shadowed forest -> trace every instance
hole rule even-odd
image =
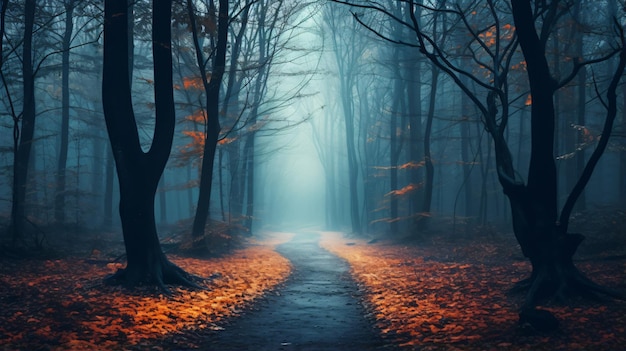
[[[0,0],[0,350],[619,350],[626,342],[626,3],[621,0],[590,1],[470,0],[285,1],[281,0],[58,0]]]

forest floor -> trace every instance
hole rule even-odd
[[[169,254],[170,259],[191,273],[210,278],[205,284],[206,290],[173,289],[173,296],[164,296],[152,288],[130,290],[102,285],[102,279],[120,267],[119,252],[109,252],[97,245],[83,252],[45,259],[0,257],[0,350],[405,350],[622,350],[626,344],[626,302],[611,300],[595,301],[575,300],[565,305],[551,303],[541,307],[554,313],[561,322],[558,332],[544,334],[518,324],[517,310],[524,295],[508,293],[515,283],[527,277],[530,270],[511,234],[482,230],[462,235],[436,233],[417,241],[354,238],[331,232],[295,235],[274,233],[261,240],[250,240],[229,254],[212,258],[191,258]],[[626,213],[619,211],[615,215],[575,218],[573,226],[588,236],[577,256],[576,265],[596,282],[626,294]]]

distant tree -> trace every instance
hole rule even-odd
[[[3,45],[4,41],[5,23],[6,14],[8,7],[9,0],[2,0],[0,3],[0,69],[2,68],[3,64]]]
[[[57,222],[62,223],[65,221],[65,204],[66,182],[66,170],[68,154],[69,134],[70,96],[69,78],[70,72],[70,49],[73,30],[73,15],[76,4],[76,0],[65,0],[63,4],[65,9],[65,27],[62,42],[62,58],[61,69],[62,81],[61,86],[62,92],[61,129],[61,133],[58,162],[57,166],[55,202],[55,208],[54,217]]]
[[[114,0],[105,0],[104,34],[104,53],[102,94],[105,118],[116,166],[120,189],[120,215],[127,257],[127,266],[108,279],[109,283],[121,283],[132,286],[139,284],[154,284],[167,291],[165,284],[178,284],[193,286],[188,274],[168,260],[161,248],[156,228],[154,208],[156,190],[170,153],[174,135],[175,119],[173,92],[171,38],[171,0],[153,1],[152,10],[152,46],[154,75],[154,95],[156,119],[152,143],[147,153],[142,150],[133,109],[129,80],[129,42],[128,22],[129,10],[126,1]]]
[[[366,44],[350,33],[350,23],[346,23],[344,18],[331,6],[327,6],[323,14],[325,23],[329,29],[330,41],[335,57],[335,62],[337,66],[337,74],[339,81],[339,98],[345,130],[345,140],[347,156],[349,195],[349,209],[352,231],[361,234],[362,230],[358,185],[359,176],[359,160],[356,140],[355,142],[356,132],[355,126],[357,120],[354,96],[360,57],[366,49]]]

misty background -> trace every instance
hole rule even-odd
[[[265,1],[232,1],[227,67],[221,91],[220,135],[213,174],[210,218],[248,235],[262,229],[281,230],[304,227],[381,235],[415,236],[450,225],[505,226],[510,222],[510,209],[498,182],[492,142],[481,121],[480,113],[452,80],[429,63],[413,45],[416,37],[381,14],[331,2]],[[26,229],[35,238],[57,225],[69,231],[113,230],[119,226],[117,182],[102,110],[102,5],[80,0],[38,2],[34,25],[32,50],[36,119],[26,183]],[[205,111],[192,38],[183,3],[175,4],[173,25],[174,75],[177,123],[171,155],[156,195],[155,213],[159,226],[188,226],[197,205]],[[614,56],[583,68],[572,82],[560,89],[554,100],[558,112],[556,152],[559,177],[559,201],[563,203],[601,133],[605,113],[603,95],[618,59]],[[8,3],[3,37],[0,118],[0,222],[8,228],[11,216],[15,130],[19,131],[24,101],[21,45],[24,29],[23,1]],[[553,70],[566,76],[577,57],[605,57],[614,47],[613,17],[624,23],[623,10],[616,1],[581,1],[554,30],[559,35],[547,44]],[[624,206],[626,199],[626,150],[624,140],[626,128],[626,89],[619,87],[619,110],[611,141],[575,210]],[[133,104],[145,151],[152,141],[154,107],[149,5],[144,1],[134,2]],[[523,59],[519,52],[511,57],[509,79],[509,120],[505,135],[521,178],[526,178],[530,149],[530,106]],[[467,39],[451,18],[448,22],[431,14],[421,18],[456,61],[468,60],[462,51]],[[487,55],[494,35],[481,2],[457,1],[477,27],[485,48],[471,47],[478,63]],[[195,1],[201,44],[210,58],[214,27],[208,1]],[[511,17],[502,4],[501,42],[512,40]],[[467,67],[480,81],[490,82],[490,70],[470,62]],[[450,2],[422,2],[432,8],[451,6]],[[383,39],[372,31],[395,37],[400,44]],[[474,93],[483,101],[486,95],[476,83]],[[426,159],[432,161],[432,179],[428,178]],[[394,1],[380,1],[382,5],[394,10]],[[259,44],[269,48],[261,58]]]

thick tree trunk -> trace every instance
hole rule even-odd
[[[535,29],[530,0],[512,0],[513,14],[520,45],[527,63],[527,69],[532,98],[531,119],[531,157],[527,185],[514,181],[514,176],[510,173],[500,172],[500,178],[506,194],[509,198],[513,213],[514,231],[523,252],[532,264],[532,275],[528,282],[530,286],[523,310],[532,309],[541,298],[564,298],[571,294],[589,294],[595,291],[617,295],[599,287],[586,278],[573,264],[573,256],[584,237],[579,234],[571,234],[567,232],[567,225],[573,204],[582,190],[603,150],[602,145],[593,153],[598,157],[592,159],[568,199],[561,214],[561,218],[557,220],[557,177],[553,146],[554,138],[555,115],[553,97],[557,83],[552,79],[546,59],[544,43],[540,40]],[[609,88],[609,112],[603,135],[607,135],[602,142],[607,143],[613,121],[609,117],[615,114],[615,89],[623,71],[626,55],[622,51],[622,59]]]
[[[103,208],[104,206],[103,224],[104,229],[110,229],[113,224],[113,192],[115,171],[114,158],[111,149],[107,145],[105,153],[105,178],[104,200]]]
[[[531,114],[531,153],[527,185],[505,191],[511,202],[515,234],[525,256],[529,258],[533,268],[530,287],[524,308],[533,308],[541,295],[549,296],[555,293],[553,284],[563,279],[566,271],[573,269],[572,257],[580,241],[568,240],[557,234],[557,175],[554,154],[555,113],[553,100],[556,84],[551,76],[545,54],[545,43],[541,42],[536,32],[529,0],[512,0],[514,19],[521,49],[526,60],[532,99]]]
[[[130,71],[128,65],[128,7],[125,2],[106,0],[105,6],[103,82],[102,87],[105,118],[116,166],[120,188],[120,215],[127,257],[127,266],[108,279],[108,283],[121,283],[131,286],[142,284],[154,284],[167,292],[165,285],[169,283],[196,286],[189,279],[189,275],[168,261],[161,249],[156,229],[154,210],[155,192],[171,150],[175,124],[175,116],[173,94],[170,22],[171,18],[171,1],[153,2],[153,44],[156,120],[153,141],[149,151],[144,152],[140,144],[138,132],[132,106],[132,99],[129,81]]]

